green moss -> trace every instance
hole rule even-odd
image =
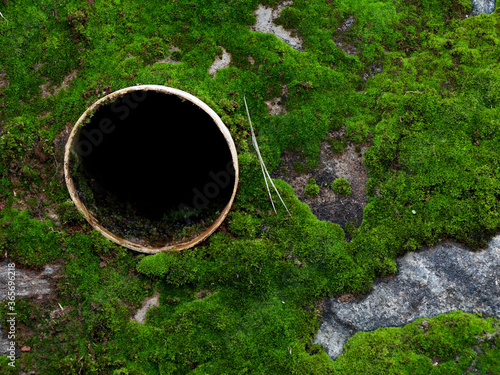
[[[342,178],[337,178],[331,183],[331,187],[333,191],[337,194],[347,196],[352,194],[352,189],[350,184],[346,179]]]
[[[334,154],[339,155],[343,153],[343,151],[347,146],[347,142],[342,140],[338,140],[334,138],[327,138],[327,142],[328,142],[331,148],[331,150]]]
[[[81,223],[85,221],[83,214],[76,208],[72,200],[68,200],[65,202],[61,203],[58,207],[57,211],[61,224],[66,225],[75,225]]]
[[[294,162],[293,165],[293,170],[298,173],[302,174],[303,173],[307,173],[308,171],[308,166],[303,163],[298,162]]]
[[[354,221],[350,221],[346,223],[345,228],[346,233],[348,233],[349,234],[351,238],[355,238],[357,234],[358,230],[355,225],[355,223]]]
[[[4,374],[9,375],[14,375],[19,373],[20,369],[20,365],[19,361],[13,361],[5,355],[1,356],[0,357],[0,368]],[[13,364],[13,366],[10,365]]]
[[[173,50],[175,51],[172,51],[170,56],[173,61],[181,61],[182,57],[182,52],[178,50]]]
[[[31,218],[27,210],[21,211],[13,209],[5,209],[1,211],[0,220],[0,224],[3,229],[0,233],[0,247],[4,253],[7,250],[10,258],[23,264],[30,265],[40,266],[57,259],[61,256],[62,252],[61,246],[62,242],[61,237],[62,233],[55,229],[55,224],[49,221],[44,222]]]
[[[483,318],[479,315],[467,314],[461,311],[457,311],[430,318],[420,318],[402,328],[382,328],[372,332],[360,332],[351,338],[346,345],[344,354],[335,361],[335,367],[339,374],[358,374],[403,373],[422,374],[426,373],[435,374],[460,374],[470,370],[485,374],[497,371],[500,365],[498,344],[500,340],[500,336],[498,328],[499,320],[495,318]]]
[[[321,188],[317,185],[315,180],[313,179],[309,179],[307,184],[304,189],[304,194],[308,196],[313,197],[319,195],[320,189]]]
[[[394,273],[396,255],[451,237],[474,247],[482,246],[499,228],[498,114],[500,73],[498,63],[499,13],[464,19],[472,7],[470,0],[417,1],[296,1],[285,9],[277,22],[301,36],[305,52],[295,50],[273,35],[251,31],[257,1],[140,3],[71,0],[48,7],[44,2],[12,2],[0,10],[10,22],[0,21],[0,122],[2,126],[0,140],[0,249],[20,265],[39,266],[56,260],[63,265],[58,299],[69,315],[52,320],[49,314],[60,307],[55,305],[28,310],[35,313],[30,338],[31,352],[21,354],[25,369],[47,374],[71,373],[78,361],[82,373],[291,373],[323,374],[339,370],[322,349],[310,345],[319,325],[313,302],[327,295],[368,291],[374,277]],[[222,117],[236,143],[241,171],[238,193],[227,221],[220,230],[195,249],[141,257],[114,245],[84,225],[70,225],[77,220],[69,204],[62,171],[65,130],[103,93],[139,83],[165,85],[188,91],[203,100]],[[371,145],[363,157],[370,176],[367,185],[368,201],[360,228],[345,227],[353,240],[347,245],[341,226],[317,220],[306,205],[297,200],[292,188],[281,180],[274,181],[291,212],[291,218],[273,194],[278,214],[274,214],[251,143],[242,96],[246,95],[263,158],[271,173],[279,164],[284,149],[299,153],[310,169],[318,165],[321,142],[327,139],[335,153],[342,153],[348,143]],[[397,363],[391,362],[382,341],[359,336],[372,347],[343,362],[353,374],[359,361],[361,371],[412,373],[421,368],[430,373],[427,353],[437,345],[421,341]],[[130,322],[130,317],[155,288],[161,288],[161,305],[151,312],[145,325]],[[231,53],[231,66],[210,77],[208,69],[222,49]],[[269,116],[264,101],[280,96],[287,111],[283,116]],[[494,372],[498,366],[493,349],[477,363],[479,373]],[[11,210],[29,197],[41,197],[40,212]],[[77,76],[55,95],[42,97],[41,85],[48,83],[51,93],[71,73]],[[61,228],[46,219],[47,207],[59,209],[66,226]],[[452,345],[462,353],[457,366],[471,353],[469,342],[457,340]],[[168,55],[172,45],[181,49],[170,56],[182,64],[154,63]],[[434,372],[452,373],[456,367],[448,361]],[[196,292],[202,290],[218,291],[198,301]],[[345,124],[344,137],[332,139],[330,135]],[[444,341],[442,353],[444,361],[451,352]],[[356,47],[356,55],[349,55],[341,47]],[[412,332],[403,346],[419,335]],[[92,202],[91,189],[82,191]],[[353,16],[350,29],[344,23]]]

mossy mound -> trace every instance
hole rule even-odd
[[[335,179],[331,184],[331,187],[333,191],[337,194],[345,196],[351,195],[352,193],[352,189],[350,184],[346,179],[342,178],[337,178],[339,179]]]
[[[314,179],[310,179],[309,178],[308,183],[304,188],[304,193],[306,196],[313,197],[319,195],[320,189],[320,187],[316,184],[316,180]]]

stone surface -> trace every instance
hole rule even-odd
[[[356,55],[357,51],[356,47],[350,42],[344,38],[344,34],[352,27],[354,23],[354,19],[353,15],[349,15],[342,24],[336,31],[335,35],[333,37],[336,46],[344,50],[347,54],[352,56]]]
[[[483,13],[488,14],[490,14],[495,11],[496,0],[472,0],[472,2],[473,6],[471,15],[475,16],[479,15]]]
[[[0,323],[0,356],[7,355],[9,355],[9,350],[8,350],[10,343],[10,341],[7,334],[4,330],[3,326]]]
[[[43,269],[38,271],[15,268],[15,294],[16,298],[32,298],[36,300],[40,300],[50,294],[54,286],[54,275],[60,267],[59,265],[46,265]],[[0,301],[6,300],[8,294],[9,269],[7,265],[11,262],[7,259],[0,263]],[[10,342],[4,329],[0,323],[0,355],[6,354]]]
[[[281,95],[280,97],[276,97],[270,100],[266,101],[265,102],[266,105],[268,110],[268,114],[273,115],[282,115],[288,112],[286,110],[284,107],[284,103],[285,103],[289,93],[288,86],[284,84],[281,89]]]
[[[334,359],[341,355],[346,341],[358,331],[372,331],[382,327],[397,327],[406,325],[418,318],[434,316],[456,310],[472,313],[478,312],[490,316],[500,317],[500,234],[489,242],[486,250],[471,252],[466,247],[450,242],[444,242],[432,247],[409,253],[397,260],[398,270],[395,276],[375,281],[371,293],[359,300],[345,302],[343,297],[326,299],[323,318],[314,343],[321,343],[330,357]]]
[[[159,292],[155,292],[151,297],[147,298],[143,301],[142,306],[136,313],[132,320],[134,320],[141,324],[145,324],[145,321],[147,313],[151,308],[155,306],[159,306]]]
[[[276,8],[265,7],[265,6],[259,4],[258,8],[254,12],[257,19],[255,25],[250,28],[254,31],[259,31],[265,33],[271,33],[277,36],[281,40],[293,48],[299,51],[304,51],[303,46],[303,41],[298,37],[292,35],[290,31],[286,30],[280,25],[275,25],[273,20],[279,18],[282,10],[287,6],[293,4],[293,1],[290,0],[281,2]]]
[[[59,269],[60,265],[46,265],[41,271],[29,270],[15,268],[15,284],[16,298],[24,298],[28,297],[38,299],[42,299],[47,295],[51,293],[53,287],[54,281],[51,279],[54,273]],[[0,263],[0,301],[3,301],[8,296],[8,270],[7,266],[9,261],[5,260]]]
[[[180,51],[180,48],[179,48],[175,46],[169,46],[169,55],[166,57],[162,59],[155,61],[159,63],[179,64],[182,62],[180,61],[173,60],[171,56],[173,51]]]
[[[220,57],[216,57],[215,61],[213,63],[210,67],[209,70],[209,74],[213,77],[215,77],[217,70],[229,67],[229,66],[231,59],[231,54],[226,51],[223,47],[221,47],[223,51],[222,55]]]

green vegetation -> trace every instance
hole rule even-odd
[[[78,209],[74,205],[73,201],[69,200],[62,203],[58,206],[58,212],[59,218],[62,224],[67,225],[73,225],[84,222],[85,219]]]
[[[332,152],[337,155],[341,155],[343,152],[343,151],[347,146],[347,142],[342,140],[338,140],[334,138],[328,138],[327,141],[330,144]]]
[[[491,374],[497,373],[500,366],[500,320],[496,318],[483,318],[479,316],[458,311],[426,319],[420,318],[404,327],[378,329],[373,332],[359,332],[348,341],[343,355],[339,357],[335,363],[335,370],[340,374],[361,374],[365,375],[392,374],[461,374],[468,373]]]
[[[51,261],[63,265],[55,296],[45,304],[18,304],[28,318],[19,323],[18,345],[31,345],[32,351],[20,354],[23,370],[46,374],[241,374],[245,373],[322,374],[355,371],[360,362],[377,373],[382,365],[398,368],[400,373],[461,371],[475,359],[479,374],[497,371],[498,349],[479,345],[484,354],[473,354],[472,335],[480,335],[479,328],[491,333],[492,321],[448,315],[464,333],[462,340],[438,319],[427,336],[413,324],[394,333],[358,334],[350,343],[346,355],[333,362],[322,349],[311,344],[319,325],[319,302],[326,296],[368,291],[375,277],[396,272],[395,256],[450,237],[477,249],[499,230],[500,218],[500,115],[500,13],[464,18],[472,10],[470,0],[307,0],[295,0],[276,22],[294,30],[304,41],[304,52],[295,50],[274,36],[252,31],[258,0],[143,2],[133,0],[52,2],[47,0],[1,2],[0,11],[10,22],[0,21],[0,249],[19,266],[40,267]],[[143,256],[114,245],[81,221],[71,206],[62,173],[64,137],[87,107],[105,94],[137,83],[167,85],[194,94],[215,110],[229,129],[239,152],[241,179],[233,209],[223,227],[202,244],[190,250]],[[291,218],[280,205],[275,216],[265,188],[259,163],[252,150],[242,95],[247,98],[263,158],[270,171],[278,167],[283,150],[300,152],[308,169],[317,167],[321,142],[331,138],[330,134],[345,129],[345,135],[329,141],[337,154],[349,144],[370,146],[363,156],[370,178],[367,184],[367,203],[360,228],[346,227],[353,240],[347,243],[341,226],[318,220],[284,181],[274,181],[292,214]],[[144,325],[129,320],[144,299],[159,290],[161,305],[150,310]],[[222,47],[231,54],[231,65],[212,78],[207,71]],[[286,87],[285,115],[269,116],[265,101],[280,96]],[[400,349],[389,347],[400,362],[376,362],[388,354],[387,341],[400,341]],[[433,351],[441,364],[428,370]],[[65,314],[51,318],[59,303],[65,308]],[[356,55],[349,55],[337,45],[356,48]],[[199,291],[215,291],[198,300]],[[180,64],[161,63],[168,56]],[[262,4],[278,4],[276,0],[264,0]],[[351,28],[342,26],[352,16]]]
[[[346,179],[342,178],[337,178],[331,183],[331,187],[333,191],[337,194],[347,196],[352,194],[352,189],[350,184]]]
[[[299,162],[294,162],[293,165],[293,170],[298,173],[306,173],[308,172],[308,168],[307,165],[304,164]]]
[[[350,221],[346,223],[345,228],[345,232],[351,236],[351,238],[354,238],[357,234],[357,229],[354,221]]]
[[[316,184],[316,180],[314,179],[309,179],[307,184],[304,189],[304,193],[306,196],[313,197],[319,195],[320,189],[320,187]]]

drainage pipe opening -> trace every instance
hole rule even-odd
[[[162,86],[148,86],[132,87],[115,92],[99,100],[81,116],[70,135],[66,148],[65,159],[65,177],[71,197],[76,205],[93,227],[115,242],[134,250],[150,253],[171,249],[183,249],[193,246],[207,237],[223,222],[233,202],[238,182],[238,166],[235,146],[228,130],[214,111],[194,96],[182,91]]]

